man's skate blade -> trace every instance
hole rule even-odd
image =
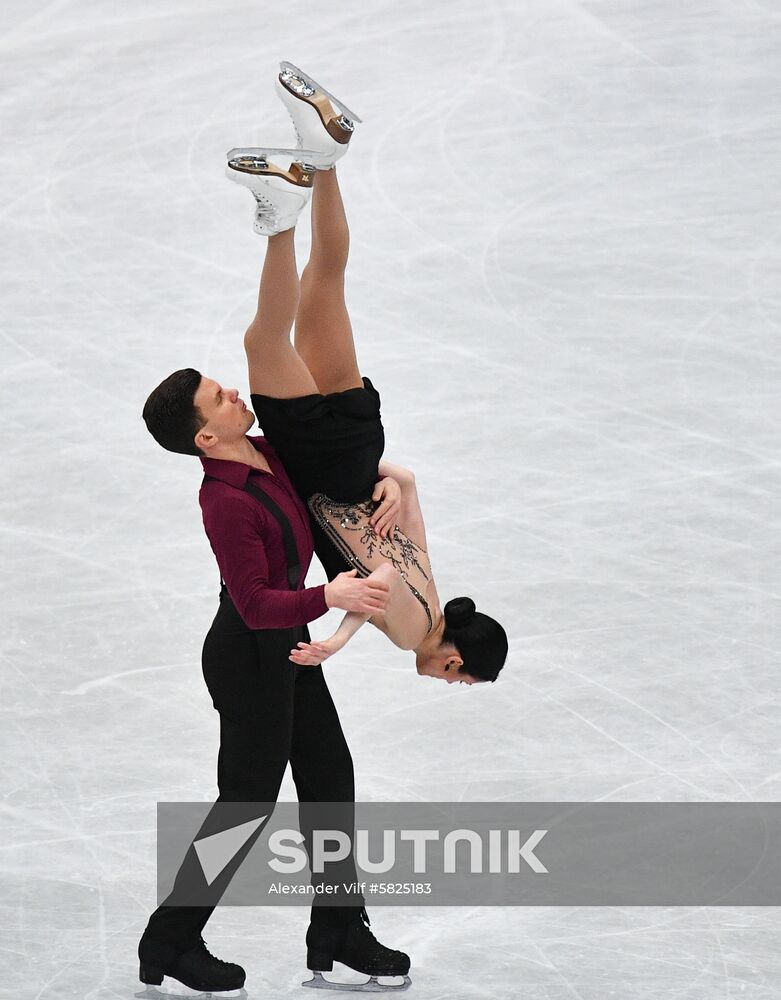
[[[280,61],[280,71],[288,70],[297,76],[310,86],[326,95],[332,102],[338,110],[353,122],[362,123],[362,119],[353,112],[340,100],[333,95],[329,91],[291,63],[287,61]]]
[[[145,991],[134,994],[135,1000],[195,1000],[222,1000],[222,998],[237,998],[237,1000],[248,1000],[248,994],[244,988],[211,992],[193,989],[169,977],[164,977],[162,984],[158,985],[146,984]]]
[[[321,972],[314,971],[312,979],[304,981],[301,985],[318,989],[371,993],[402,991],[408,989],[412,981],[408,975],[400,976],[374,976],[364,983],[337,983],[326,980]],[[385,983],[378,980],[386,980],[391,979],[402,982]]]

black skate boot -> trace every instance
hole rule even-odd
[[[198,944],[183,952],[171,945],[155,941],[146,940],[142,937],[138,949],[140,964],[139,976],[142,983],[160,987],[165,976],[189,988],[218,997],[238,997],[245,981],[245,971],[241,966],[217,959],[208,952],[201,936]],[[175,992],[175,984],[166,984],[174,987]]]
[[[307,967],[313,971],[313,978],[301,984],[317,988],[349,990],[367,992],[381,992],[406,989],[412,984],[408,974],[410,966],[409,956],[402,952],[388,948],[379,943],[369,928],[370,922],[364,907],[322,907],[313,912],[313,918],[306,935],[307,953]],[[325,980],[321,972],[332,971],[334,960],[372,978],[366,984],[337,984]],[[377,977],[404,977],[401,984],[380,984]]]

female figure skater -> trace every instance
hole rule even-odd
[[[428,556],[426,534],[412,472],[382,460],[384,441],[379,394],[368,377],[361,377],[343,292],[349,245],[349,232],[336,174],[336,162],[346,151],[358,118],[326,90],[290,63],[283,62],[275,86],[297,130],[296,150],[261,148],[230,150],[226,176],[250,189],[256,198],[255,231],[268,237],[256,315],[245,334],[251,401],[263,433],[277,453],[299,495],[308,504],[317,553],[330,579],[352,567],[360,576],[383,580],[391,589],[386,612],[378,614],[347,613],[334,636],[315,642],[299,642],[289,659],[301,665],[316,665],[341,648],[368,619],[400,648],[415,651],[417,673],[468,684],[495,680],[505,661],[508,646],[505,631],[497,621],[477,611],[470,597],[455,598],[441,607]],[[312,195],[312,241],[310,257],[299,282],[294,249],[295,224]],[[391,520],[372,495],[379,476],[396,478],[402,491],[399,517]],[[288,335],[295,322],[294,345]]]

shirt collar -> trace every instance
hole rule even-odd
[[[200,458],[205,474],[235,487],[244,488],[252,467],[243,462],[205,457]],[[271,458],[263,446],[265,442],[262,436],[247,437],[255,449],[263,454],[271,465]]]

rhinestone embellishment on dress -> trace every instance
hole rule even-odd
[[[429,606],[422,594],[410,581],[409,575],[414,569],[427,583],[430,578],[419,557],[425,551],[408,537],[395,523],[386,538],[381,537],[368,520],[380,504],[370,499],[356,503],[343,503],[334,501],[323,494],[314,494],[307,503],[317,522],[349,563],[357,568],[363,576],[368,576],[371,571],[365,560],[377,556],[394,566],[410,590],[423,607],[428,621],[428,631],[432,628],[433,622]],[[336,528],[337,524],[352,535],[349,541]]]

